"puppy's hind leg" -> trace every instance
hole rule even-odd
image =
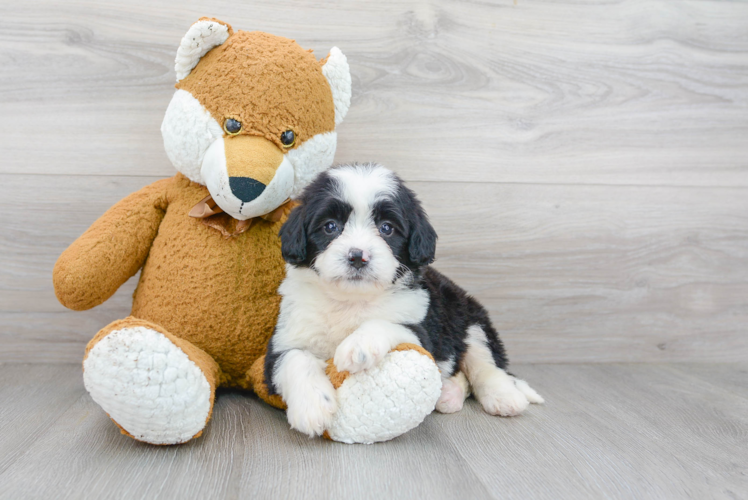
[[[465,400],[470,395],[469,383],[466,377],[462,371],[458,371],[454,376],[446,378],[442,378],[442,385],[441,394],[436,404],[436,410],[442,413],[454,413],[461,410]]]
[[[532,388],[531,388],[527,382],[521,379],[514,377],[515,386],[522,392],[531,404],[542,404],[545,402],[544,398],[540,395]]]
[[[464,372],[472,387],[475,396],[488,414],[503,416],[515,416],[521,414],[529,404],[528,398],[523,391],[519,389],[515,383],[515,378],[497,366],[487,340],[486,333],[478,324],[469,327],[467,331],[468,335],[466,341],[468,347],[460,364],[460,369]]]

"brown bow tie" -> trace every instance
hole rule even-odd
[[[271,212],[261,216],[245,220],[238,220],[225,213],[216,203],[212,198],[212,196],[208,195],[194,206],[189,212],[189,216],[201,219],[202,223],[221,232],[225,238],[236,236],[248,230],[256,220],[261,219],[271,222],[279,222],[297,203],[289,198],[280,206]]]

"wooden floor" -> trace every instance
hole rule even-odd
[[[0,364],[0,499],[47,498],[187,498],[347,498],[469,499],[476,498],[568,499],[591,498],[725,498],[748,498],[748,364],[674,364],[518,365],[513,368],[547,398],[546,406],[533,406],[521,417],[504,419],[486,415],[472,398],[462,412],[451,415],[431,414],[419,428],[391,442],[372,445],[346,445],[305,437],[288,429],[283,413],[262,403],[250,393],[224,392],[217,399],[213,419],[202,437],[183,446],[161,447],[142,444],[123,436],[83,389],[80,365]]]

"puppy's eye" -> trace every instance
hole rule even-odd
[[[296,138],[295,133],[291,130],[287,130],[281,134],[280,138],[281,142],[285,148],[289,148],[293,146]]]
[[[328,221],[323,227],[324,231],[329,235],[338,232],[339,229],[337,224],[333,221]]]
[[[242,123],[232,118],[227,118],[224,123],[224,131],[229,135],[237,135],[242,129]]]
[[[379,229],[380,233],[384,236],[390,236],[393,232],[394,228],[393,227],[390,223],[385,222],[380,225]]]

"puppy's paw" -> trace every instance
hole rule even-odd
[[[545,401],[543,397],[537,393],[534,389],[530,387],[528,383],[524,380],[515,378],[515,385],[520,392],[522,392],[531,404],[543,404]]]
[[[520,415],[529,405],[528,398],[519,390],[515,386],[512,380],[506,383],[500,384],[483,391],[478,398],[484,409],[488,414],[507,417]]]
[[[309,392],[296,394],[287,404],[287,418],[291,427],[311,437],[322,435],[325,430],[329,427],[337,410],[337,401],[335,389],[331,385],[328,387],[319,387]]]
[[[351,373],[355,373],[372,368],[377,365],[390,350],[390,346],[386,339],[376,335],[376,332],[368,333],[359,329],[350,335],[337,347],[333,361],[338,371],[347,371]]]
[[[466,397],[465,391],[463,389],[458,383],[450,379],[443,379],[443,383],[440,396],[436,404],[435,409],[441,413],[454,413],[459,411],[463,408],[463,404]]]

